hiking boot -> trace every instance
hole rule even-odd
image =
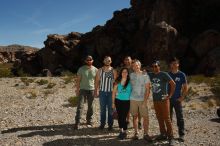
[[[178,140],[181,142],[184,142],[184,135],[180,135]]]
[[[104,128],[104,125],[100,125],[99,128],[101,130],[105,129]]]
[[[74,124],[73,128],[74,130],[78,130],[79,128],[78,124]]]
[[[144,134],[143,139],[149,142],[152,142],[153,141],[151,137],[147,134]]]
[[[175,144],[175,142],[173,138],[169,138],[169,146],[174,146]]]
[[[121,131],[117,137],[120,139],[121,139],[123,133]]]
[[[124,132],[122,134],[121,140],[122,138],[122,140],[127,138],[127,134],[128,133]]]
[[[142,125],[141,122],[138,122],[138,129],[142,129]]]
[[[113,129],[112,125],[111,127],[110,125],[108,128],[108,131],[112,131]]]
[[[138,140],[139,138],[138,133],[135,133],[133,137],[131,138],[134,140]]]
[[[88,122],[86,123],[88,128],[94,127],[93,126],[92,122]]]
[[[156,138],[155,140],[160,140],[158,141],[163,140],[167,140],[167,136],[165,134],[161,134],[157,137]]]

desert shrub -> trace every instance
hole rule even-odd
[[[55,83],[51,83],[51,82],[47,85],[46,89],[50,89],[54,87],[55,86],[57,85]]]
[[[36,99],[37,95],[36,91],[32,90],[34,91],[30,91],[26,94],[28,94],[27,98],[32,99]]]
[[[30,78],[27,78],[23,77],[19,79],[27,86],[31,83],[34,82],[34,79]]]
[[[13,75],[11,71],[12,65],[11,63],[6,63],[4,64],[0,64],[0,78],[5,77],[12,77]]]
[[[65,84],[67,84],[73,82],[73,78],[75,77],[72,76],[67,76],[63,78]]]
[[[46,99],[49,94],[53,94],[55,92],[52,90],[45,90],[43,91],[44,97],[42,97]]]
[[[13,76],[10,70],[11,69],[5,68],[0,68],[0,78],[5,77],[12,77]]]
[[[74,76],[75,74],[67,70],[66,70],[62,72],[61,71],[61,76]]]
[[[35,83],[38,83],[38,85],[43,85],[48,84],[48,80],[42,79],[39,80]]]
[[[69,98],[68,101],[73,107],[77,106],[77,105],[79,98],[78,96],[73,96]]]
[[[22,68],[19,68],[19,70],[18,68],[16,72],[17,76],[22,77],[28,77],[29,76],[30,78],[31,75],[25,72],[24,72]]]

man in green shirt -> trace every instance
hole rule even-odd
[[[74,129],[78,129],[79,123],[80,123],[81,115],[83,108],[84,104],[83,102],[85,98],[87,99],[88,107],[86,118],[88,127],[91,127],[92,125],[93,106],[94,95],[95,83],[95,77],[97,72],[97,68],[93,66],[93,60],[92,56],[87,55],[84,61],[85,63],[85,65],[84,65],[78,69],[77,75],[76,88],[76,92],[75,90],[76,96],[80,97],[79,98],[76,112]]]

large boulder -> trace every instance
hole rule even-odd
[[[154,58],[157,58],[163,61],[167,61],[171,56],[177,56],[181,61],[181,69],[187,73],[204,73],[205,60],[210,60],[209,58],[217,58],[218,50],[220,42],[219,39],[220,21],[220,1],[216,0],[193,0],[189,1],[183,0],[130,0],[131,7],[114,12],[112,19],[108,20],[104,26],[97,25],[90,32],[83,34],[73,32],[67,35],[57,35],[59,34],[48,35],[47,39],[44,43],[45,47],[40,50],[37,54],[37,59],[39,62],[41,69],[47,69],[53,74],[60,68],[72,71],[76,71],[82,63],[81,60],[84,55],[91,54],[94,58],[94,64],[98,67],[102,65],[102,60],[104,56],[109,55],[113,58],[113,66],[119,65],[125,55],[129,55],[133,58],[139,58],[144,65],[149,65]],[[216,69],[220,68],[217,62]]]

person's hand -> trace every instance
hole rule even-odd
[[[147,107],[147,100],[144,100],[142,104],[142,107]]]
[[[112,103],[112,109],[115,109],[115,105],[116,104]]]
[[[181,103],[183,101],[184,97],[182,96],[180,96],[177,100]]]
[[[79,89],[76,88],[75,91],[76,96],[79,96]]]
[[[99,95],[99,92],[100,91],[96,90],[94,92],[94,96],[96,99]]]

